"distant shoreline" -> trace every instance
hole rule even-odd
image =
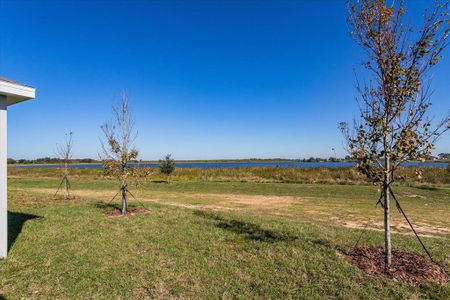
[[[356,160],[346,160],[338,159],[337,161],[321,160],[317,160],[291,159],[221,159],[216,160],[174,160],[175,164],[183,164],[187,163],[191,164],[202,163],[259,163],[257,162],[266,163],[278,163],[276,162],[284,163],[288,162],[297,163],[307,163],[305,162],[312,163],[326,162],[331,163],[339,163],[356,162]],[[62,162],[55,162],[53,163],[19,163],[9,164],[7,165],[13,167],[16,166],[43,166],[62,165]],[[95,165],[102,164],[102,161],[88,162],[79,162],[75,161],[69,164],[78,165]],[[158,160],[142,160],[144,161],[134,162],[131,164],[158,164],[161,162]],[[450,160],[426,160],[425,163],[450,163]],[[407,162],[419,163],[422,161],[412,160]]]
[[[179,160],[174,162],[177,168],[195,168],[210,169],[233,168],[251,168],[255,167],[270,168],[350,168],[356,166],[356,161],[343,160],[339,161],[314,161],[292,160],[216,160],[206,161]],[[449,161],[431,161],[424,161],[426,162],[412,161],[404,162],[402,165],[406,167],[433,167],[446,168],[450,165]],[[43,163],[11,164],[7,165],[10,168],[64,168],[64,163]],[[69,164],[69,168],[78,169],[76,168],[102,169],[103,165],[102,162],[98,162],[82,163],[74,162]],[[137,166],[155,168],[159,166],[159,161],[142,161],[140,162],[131,162],[129,166]]]
[[[299,159],[216,159],[212,160],[174,160],[175,163],[240,163],[263,162],[273,163],[280,162],[308,162],[307,160]],[[60,162],[53,162],[51,163],[22,163],[8,164],[8,166],[21,166],[32,165],[36,166],[43,165],[60,165],[64,163]],[[102,161],[86,162],[80,162],[76,160],[70,164],[85,165],[102,164]],[[147,164],[158,164],[161,162],[158,160],[141,160],[143,161],[134,162],[132,163]],[[337,162],[353,162],[356,160],[348,160],[338,159]],[[315,160],[309,162],[328,162],[324,159],[322,160]]]
[[[270,159],[264,160],[263,159],[259,160],[236,159],[232,160],[174,160],[174,163],[177,164],[192,163],[190,164],[201,163],[241,163],[264,162],[270,163],[285,162],[307,162],[302,160],[291,160],[287,159],[281,160],[274,160]],[[46,166],[57,165],[61,165],[64,163],[27,163],[23,164],[17,163],[15,164],[8,164],[8,166]],[[159,164],[161,161],[151,160],[145,161],[134,162],[131,164]],[[98,161],[94,162],[85,163],[81,162],[73,162],[69,164],[82,165],[93,165],[102,164],[102,161]],[[349,160],[340,160],[336,162],[353,162],[355,161]],[[316,161],[319,162],[327,162],[324,160],[322,161]],[[316,162],[315,160],[311,162]]]

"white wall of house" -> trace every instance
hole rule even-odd
[[[4,95],[0,95],[0,258],[4,258],[7,256],[8,244],[8,236],[7,213],[7,97]]]
[[[8,246],[8,230],[7,207],[7,107],[14,104],[31,99],[35,98],[35,89],[31,87],[0,77],[0,258],[4,258],[7,256]]]

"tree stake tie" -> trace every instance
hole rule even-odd
[[[109,205],[117,196],[122,190],[122,188],[121,188],[107,204]]]
[[[55,198],[56,196],[61,188],[61,187],[64,182],[64,180],[66,180],[68,188],[70,189],[71,187],[70,182],[67,175],[63,175],[65,176],[63,177],[56,192],[54,195]],[[67,196],[71,197],[69,195]],[[69,190],[68,193],[69,194]]]
[[[370,222],[371,224],[371,219],[369,219],[362,230],[354,246],[355,249],[358,245],[364,233],[366,233],[366,229],[368,226]]]
[[[124,191],[126,193],[127,193],[132,196],[132,198],[136,200],[143,208],[149,211],[149,209],[148,208],[144,206],[144,204],[133,195],[128,189],[126,185],[122,187],[121,187],[117,193],[115,195],[108,203],[108,205],[116,198],[118,194]]]
[[[133,195],[127,188],[128,187],[125,187],[125,191],[129,193],[132,197],[134,199],[146,210],[149,211],[149,209],[148,208],[144,206],[144,204]]]
[[[371,219],[369,219],[363,228],[354,246],[355,249],[358,245],[363,235],[366,231],[367,226],[368,228],[369,223],[371,223]],[[382,199],[384,195],[384,191],[382,191],[379,199],[375,205],[376,207],[379,204],[383,207]]]
[[[127,192],[131,194],[128,190],[126,186],[122,186],[114,196],[108,203],[108,205],[117,197],[119,193],[123,192],[127,193]]]
[[[393,192],[390,186],[389,185],[389,190],[396,203],[396,206],[399,212],[403,215],[413,232],[420,243],[422,247],[427,254],[430,259],[433,263],[435,263],[432,257],[424,244],[419,236],[411,223],[405,213],[396,197]]]

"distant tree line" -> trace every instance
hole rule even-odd
[[[439,153],[438,156],[439,159],[442,160],[450,160],[450,153]]]
[[[7,162],[9,163],[7,164],[61,164],[65,162],[65,160],[61,158],[51,157],[42,157],[44,158],[31,159],[33,160],[27,159],[18,159],[8,158]],[[70,162],[73,163],[100,163],[100,161],[98,160],[93,159],[89,158],[83,158],[81,159],[71,159]]]
[[[313,157],[301,159],[297,160],[300,162],[341,162],[350,161],[354,160],[349,156],[344,157],[346,158],[328,157],[330,158]]]
[[[343,162],[354,161],[354,159],[347,155],[343,158],[339,158],[331,157],[327,158],[317,157],[312,157],[300,159],[284,159],[280,158],[270,159],[264,159],[252,158],[248,159],[226,160],[211,160],[210,162],[221,161],[252,161],[256,162],[261,161],[280,161],[311,162]],[[18,159],[8,158],[8,164],[63,164],[64,160],[60,158],[52,157],[45,157],[31,160],[27,159]],[[72,159],[69,161],[73,164],[88,163],[103,163],[99,160],[88,158],[84,158],[80,159]],[[436,156],[429,156],[426,160],[450,160],[450,153],[440,153]],[[135,160],[131,160],[132,163],[138,163],[139,161]],[[209,159],[204,161],[209,162]]]

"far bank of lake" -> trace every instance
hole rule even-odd
[[[176,167],[183,168],[199,168],[203,169],[220,168],[239,168],[262,167],[285,168],[341,168],[354,167],[357,162],[308,162],[286,161],[252,161],[248,162],[184,162],[176,163]],[[402,166],[409,167],[434,167],[443,168],[448,167],[449,162],[435,162],[430,161],[426,162],[406,162],[402,164]],[[9,165],[10,168],[60,168],[64,166],[61,164],[34,165]],[[103,165],[99,163],[93,164],[71,164],[69,168],[79,168],[96,169],[103,168]],[[140,164],[132,164],[141,167],[158,167],[159,163],[142,163]]]

